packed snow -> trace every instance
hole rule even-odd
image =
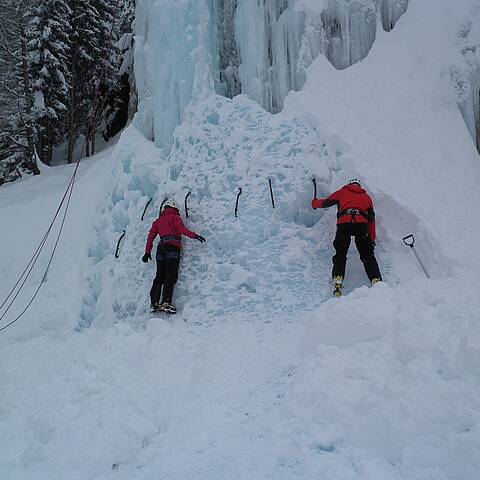
[[[477,480],[480,476],[480,360],[478,216],[470,211],[480,204],[480,161],[460,108],[464,99],[457,85],[470,72],[459,44],[478,40],[472,27],[466,37],[458,34],[471,17],[475,1],[419,0],[407,2],[335,2],[349,7],[374,5],[375,38],[362,61],[339,71],[323,54],[311,59],[301,85],[288,87],[283,110],[273,115],[261,99],[245,90],[243,73],[224,72],[228,55],[220,56],[218,38],[230,39],[235,21],[247,34],[246,8],[256,2],[146,0],[138,4],[135,64],[140,103],[136,118],[112,148],[82,163],[61,248],[38,298],[26,315],[1,335],[0,477],[7,479],[194,479]],[[0,189],[0,217],[5,228],[0,239],[0,293],[6,294],[39,241],[72,172],[72,166],[44,168],[42,174]],[[378,228],[377,258],[385,281],[370,288],[356,251],[350,252],[344,298],[331,298],[330,274],[335,211],[310,209],[314,177],[321,197],[329,193],[357,175],[374,197]],[[172,317],[151,318],[147,310],[154,265],[140,263],[148,230],[165,196],[175,195],[187,227],[207,237],[205,245],[186,239],[175,299],[179,313]],[[282,15],[321,17],[334,2],[285,2],[270,1],[264,7],[287,6]],[[433,277],[427,281],[411,250],[400,239],[415,233],[416,247]],[[18,310],[42,280],[43,256],[19,302]],[[246,58],[240,41],[231,68],[241,71]],[[223,37],[212,38],[212,24],[222,17]],[[223,5],[231,15],[235,3],[237,17],[227,20],[214,8]],[[388,10],[395,28],[385,28],[386,8],[393,5],[399,10]],[[276,209],[272,205],[267,180],[271,179]],[[189,191],[188,220],[182,202]],[[238,217],[233,212],[240,187]],[[118,258],[113,255],[124,230]]]

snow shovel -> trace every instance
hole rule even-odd
[[[403,242],[412,249],[413,252],[420,265],[426,276],[429,280],[431,278],[424,264],[421,259],[417,253],[416,249],[414,248],[415,240],[413,234],[411,234],[402,238]]]

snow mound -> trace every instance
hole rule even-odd
[[[480,307],[478,296],[464,288],[464,281],[437,280],[430,282],[413,282],[407,286],[392,288],[383,283],[371,289],[360,288],[340,301],[328,301],[314,314],[311,325],[305,332],[303,343],[302,365],[292,394],[289,399],[283,426],[288,425],[289,432],[302,432],[303,453],[308,455],[308,448],[317,453],[316,467],[311,469],[319,478],[420,479],[475,479],[480,471],[480,462],[474,452],[480,445],[479,414],[477,397],[480,380],[479,344],[480,328],[472,313]],[[289,456],[292,463],[297,454]]]

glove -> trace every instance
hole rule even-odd
[[[150,260],[151,260],[151,254],[149,253],[145,253],[142,258],[142,260],[145,264],[146,263]]]
[[[323,204],[323,201],[320,199],[313,199],[311,203],[311,205],[313,209],[322,208]]]
[[[195,235],[195,240],[197,240],[202,243],[205,243],[206,241],[206,240],[203,236],[196,234]]]

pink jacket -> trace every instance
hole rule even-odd
[[[196,234],[185,227],[182,221],[178,210],[167,206],[161,213],[160,217],[154,221],[148,235],[145,251],[146,253],[150,254],[152,250],[154,240],[158,234],[160,237],[160,243],[173,245],[180,249],[182,245],[181,242],[182,235],[188,236],[190,238],[195,238]]]

